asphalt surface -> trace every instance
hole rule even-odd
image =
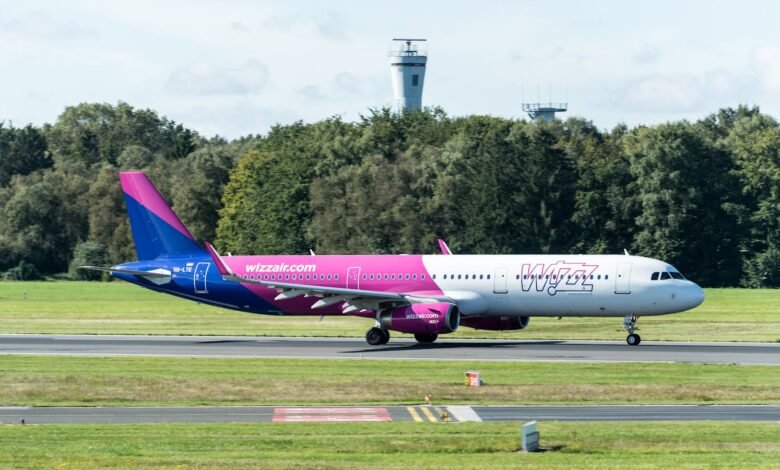
[[[422,421],[441,422],[445,413],[450,421],[689,421],[715,420],[736,421],[780,421],[780,406],[760,405],[713,405],[697,406],[681,405],[609,406],[500,406],[450,407],[422,406],[406,407],[402,406],[380,407],[207,407],[141,408],[122,407],[100,408],[56,407],[48,408],[0,407],[0,423],[9,424],[48,424],[83,423],[97,424],[120,423],[215,423],[238,422],[363,422],[390,421]]]
[[[643,341],[640,346],[630,347],[623,342],[538,340],[516,341],[492,340],[452,340],[444,337],[432,344],[419,344],[412,340],[394,338],[385,346],[369,346],[361,339],[192,336],[0,335],[0,354],[69,355],[86,355],[99,356],[122,355],[198,357],[324,358],[337,359],[490,360],[515,361],[647,362],[712,363],[763,365],[780,365],[780,343],[682,343]]]

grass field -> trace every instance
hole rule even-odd
[[[229,405],[362,404],[422,404],[426,394],[431,394],[435,404],[608,404],[612,403],[701,404],[726,403],[780,403],[780,375],[776,367],[758,366],[676,364],[554,363],[333,360],[104,357],[2,356],[0,363],[0,405],[68,406]],[[477,388],[465,387],[464,374],[465,370],[479,370],[487,385]]]
[[[153,292],[122,282],[101,283],[54,281],[48,282],[0,282],[0,333],[143,334],[290,336],[362,336],[371,324],[369,320],[350,317],[327,317],[321,322],[317,316],[281,317],[249,314],[211,307]],[[657,317],[644,317],[638,322],[644,340],[703,341],[780,341],[780,290],[708,289],[706,303],[694,310],[680,314]],[[449,337],[458,338],[549,339],[600,339],[623,340],[625,335],[620,318],[596,319],[567,319],[533,318],[529,329],[512,332],[479,331],[464,327]]]
[[[780,426],[776,423],[627,423],[539,423],[540,443],[545,452],[519,453],[518,425],[514,423],[482,423],[436,424],[428,423],[298,424],[116,425],[90,425],[0,426],[0,468],[188,468],[195,467],[246,468],[537,468],[780,468]]]

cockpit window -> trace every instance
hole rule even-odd
[[[683,280],[685,279],[683,275],[681,273],[672,271],[674,272],[670,272],[672,278],[677,279]]]
[[[662,280],[666,280],[671,279],[671,277],[669,273],[667,272],[662,272],[661,275],[660,279]]]
[[[651,279],[653,281],[655,281],[659,279],[659,272],[654,272],[653,274],[652,272]]]

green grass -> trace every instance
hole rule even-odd
[[[443,424],[422,423],[304,424],[221,424],[199,425],[164,424],[146,425],[86,425],[0,426],[0,468],[189,468],[193,467],[248,468],[527,468],[752,468],[780,468],[780,425],[773,423],[741,423],[719,422],[695,423],[543,423],[539,425],[541,445],[547,451],[535,453],[519,453],[518,425],[514,423],[477,423]]]
[[[421,404],[426,394],[431,394],[435,404],[562,404],[661,403],[678,404],[751,403],[780,403],[780,376],[776,367],[690,364],[552,363],[338,360],[281,359],[152,358],[139,357],[2,356],[0,363],[0,405],[76,406],[235,405],[356,404]],[[478,388],[465,387],[464,374],[465,370],[479,370],[486,385]]]
[[[317,316],[281,317],[249,314],[212,307],[150,291],[122,282],[98,283],[61,281],[57,282],[0,282],[0,333],[145,334],[199,335],[314,336],[361,336],[371,324],[369,320],[351,317],[327,317],[321,322]],[[647,340],[694,341],[780,341],[780,289],[708,289],[705,304],[689,312],[658,317],[644,317],[639,320],[640,334]],[[600,339],[621,340],[625,338],[621,318],[592,319],[568,318],[562,320],[535,317],[527,330],[508,332],[479,331],[463,327],[450,338],[545,339]]]

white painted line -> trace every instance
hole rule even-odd
[[[460,422],[465,422],[470,421],[477,422],[481,422],[482,420],[476,412],[469,406],[447,406],[447,411]]]

